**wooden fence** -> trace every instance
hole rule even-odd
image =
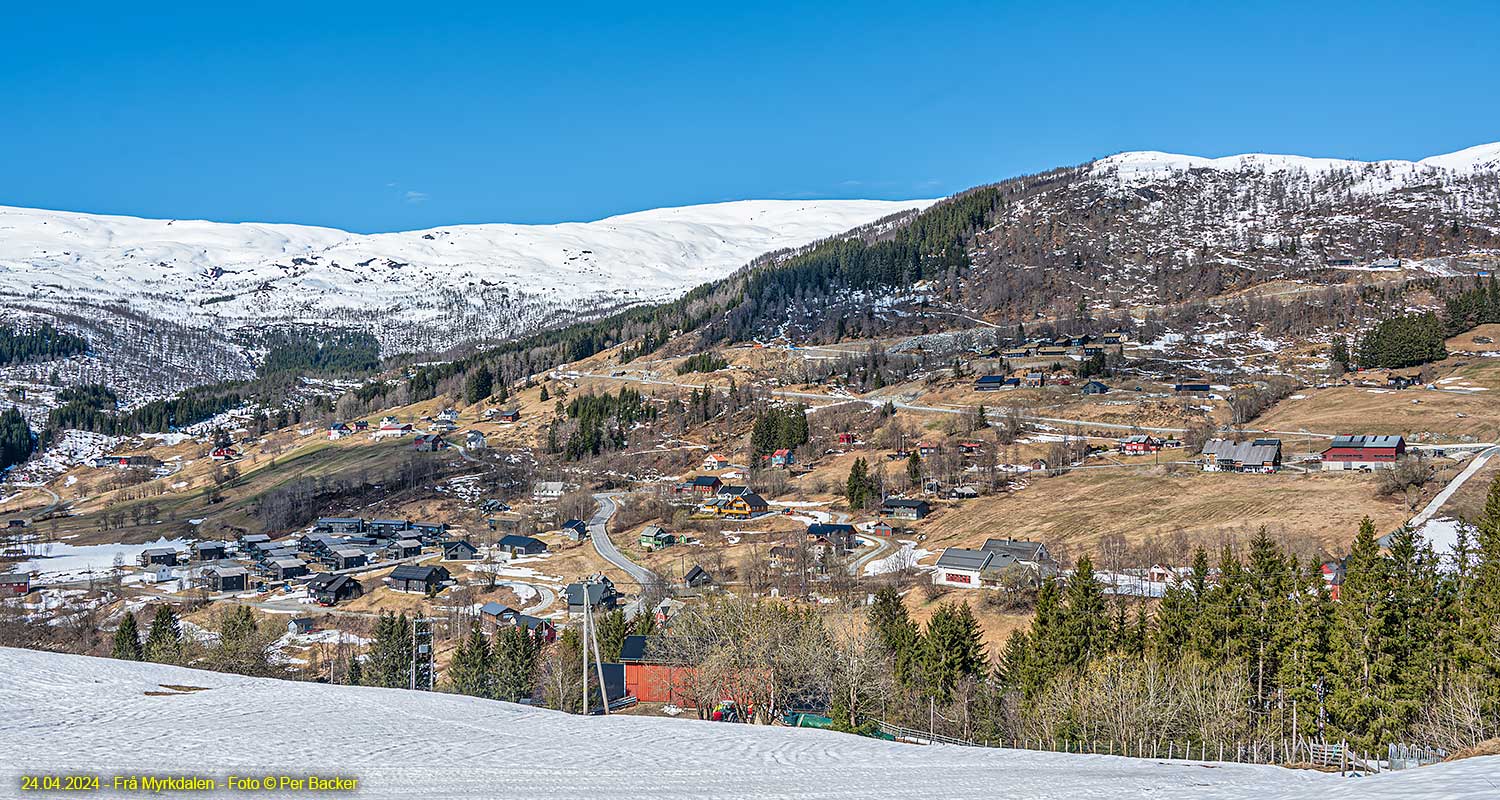
[[[899,741],[917,744],[1004,748],[1097,755],[1214,762],[1287,765],[1306,764],[1347,773],[1365,774],[1404,769],[1435,763],[1447,756],[1441,749],[1402,743],[1388,745],[1383,752],[1361,752],[1342,742],[1323,742],[1305,739],[1264,740],[1228,743],[1187,740],[1081,740],[1016,738],[997,740],[978,740],[953,737],[876,720],[879,731]]]

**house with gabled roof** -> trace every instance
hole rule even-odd
[[[497,545],[498,549],[512,556],[538,555],[546,552],[548,548],[546,544],[540,540],[533,537],[514,534],[503,536]]]
[[[676,538],[670,533],[655,524],[643,528],[639,536],[639,543],[641,547],[649,552],[669,547],[676,543]]]
[[[1282,462],[1282,448],[1280,439],[1263,438],[1250,441],[1240,442],[1222,439],[1210,439],[1205,443],[1201,453],[1203,470],[1217,472],[1225,471],[1269,474],[1278,471]]]
[[[1323,470],[1360,470],[1391,469],[1406,452],[1405,438],[1398,435],[1339,435],[1334,438],[1320,456]]]
[[[561,529],[561,533],[572,541],[581,542],[589,538],[588,524],[578,519],[569,519],[562,524]]]
[[[451,575],[447,569],[441,566],[408,564],[396,567],[385,579],[390,588],[397,591],[429,593],[438,591],[451,582]]]
[[[212,592],[237,592],[245,590],[249,573],[245,568],[236,566],[232,567],[215,566],[204,569],[202,575],[207,588]]]
[[[918,499],[896,498],[887,498],[881,504],[881,512],[885,515],[898,519],[921,520],[931,513],[931,506],[927,501]]]
[[[475,560],[479,554],[476,546],[466,540],[460,540],[443,541],[440,545],[443,552],[443,561],[466,561]]]
[[[330,573],[319,573],[312,578],[308,585],[308,593],[319,605],[332,606],[344,601],[361,597],[364,593],[364,587],[357,579],[350,575],[342,575]]]

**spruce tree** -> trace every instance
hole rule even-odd
[[[1074,667],[1084,667],[1094,658],[1104,655],[1110,648],[1111,625],[1102,585],[1095,576],[1090,556],[1085,555],[1079,559],[1074,572],[1067,582],[1066,605],[1062,615],[1061,634],[1058,644],[1062,663]]]
[[[455,652],[447,670],[446,682],[448,690],[455,693],[478,697],[493,697],[495,693],[495,659],[489,641],[479,625],[475,625]]]
[[[898,591],[893,586],[886,586],[877,591],[867,613],[869,626],[891,658],[894,678],[903,685],[910,685],[917,677],[917,665],[920,660],[921,632],[912,620]]]
[[[164,604],[158,607],[149,630],[144,652],[145,658],[153,662],[174,664],[181,663],[182,657],[183,642],[178,619],[171,606]]]
[[[137,625],[133,615],[127,611],[123,616],[122,620],[114,635],[111,654],[113,658],[125,660],[138,661],[142,660],[143,655]]]
[[[941,703],[947,703],[951,698],[953,689],[963,678],[981,678],[987,670],[981,630],[967,603],[944,603],[928,622],[923,637],[924,669],[928,691]]]
[[[1334,680],[1327,702],[1330,719],[1345,736],[1365,747],[1381,743],[1391,721],[1390,704],[1392,678],[1386,638],[1388,622],[1385,567],[1375,535],[1373,522],[1365,517],[1346,563],[1330,634],[1330,665]]]
[[[601,615],[597,619],[597,633],[602,659],[612,663],[617,661],[625,638],[630,632],[622,609],[615,609]]]
[[[529,698],[533,695],[539,658],[542,646],[540,639],[521,627],[507,627],[497,633],[495,647],[495,694],[497,698],[514,702]]]

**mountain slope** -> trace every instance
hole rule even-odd
[[[448,346],[476,338],[503,337],[546,326],[563,308],[574,314],[663,299],[733,271],[766,252],[797,247],[932,201],[745,201],[636,212],[592,222],[549,225],[466,225],[399,233],[364,235],[310,226],[144,219],[0,207],[0,300],[56,308],[103,307],[123,303],[148,316],[216,327],[284,322],[349,324],[377,331],[390,352]]]
[[[1481,797],[1498,759],[1488,758],[1357,780],[1272,767],[1135,759],[889,743],[831,732],[625,716],[585,718],[504,703],[448,695],[255,679],[172,667],[0,648],[0,750],[9,755],[0,766],[0,782],[18,787],[20,774],[183,774],[207,776],[284,774],[358,777],[362,796],[601,798],[755,797],[862,798],[892,796],[923,798],[1012,797],[1239,799]],[[236,796],[223,790],[202,796]]]

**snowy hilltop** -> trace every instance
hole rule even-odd
[[[1475,146],[1451,153],[1433,156],[1416,161],[1390,160],[1368,162],[1342,159],[1255,153],[1212,158],[1151,151],[1125,152],[1093,162],[1091,171],[1097,176],[1113,176],[1126,185],[1148,183],[1195,170],[1227,172],[1297,173],[1315,177],[1334,172],[1351,172],[1366,179],[1358,182],[1365,191],[1384,191],[1421,180],[1438,180],[1500,169],[1500,142]]]
[[[362,234],[302,225],[164,220],[0,207],[0,301],[91,316],[127,308],[137,315],[218,329],[283,322],[353,326],[375,331],[390,352],[448,346],[477,338],[509,336],[548,326],[564,310],[574,317],[636,303],[668,299],[692,287],[723,276],[772,251],[802,246],[933,201],[812,200],[806,201],[751,200],[629,213],[596,221],[545,225],[493,224],[461,225],[398,233]]]
[[[1481,758],[1359,779],[1266,766],[1140,759],[892,743],[821,730],[740,725],[633,716],[585,717],[462,696],[250,678],[166,666],[0,648],[0,715],[8,722],[0,732],[0,784],[17,787],[23,774],[100,774],[102,796],[128,796],[109,791],[110,775],[197,775],[219,781],[220,789],[195,796],[241,796],[222,787],[227,776],[312,775],[358,779],[358,797],[693,798],[817,797],[832,800],[899,796],[905,798],[1155,798],[1159,800],[1290,800],[1309,797],[1377,800],[1492,797],[1500,758]],[[259,797],[298,797],[306,793],[258,792]]]

